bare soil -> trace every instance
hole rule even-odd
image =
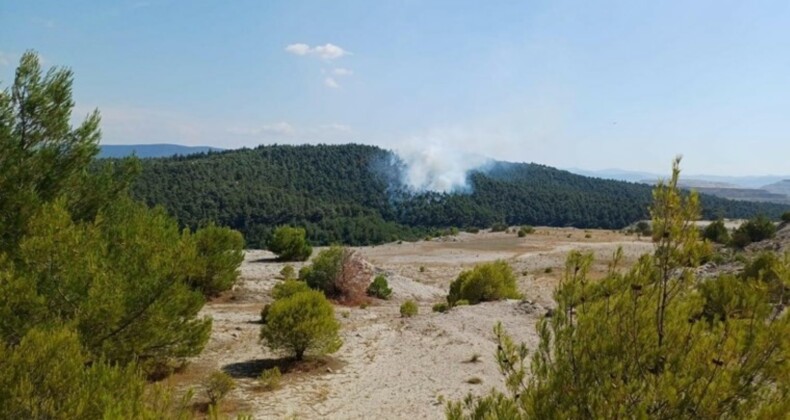
[[[237,387],[223,404],[223,412],[251,414],[255,418],[359,419],[420,418],[442,418],[444,411],[444,401],[460,399],[469,393],[482,394],[494,387],[503,388],[502,378],[494,361],[495,344],[492,329],[497,322],[502,322],[508,332],[531,349],[537,346],[536,323],[552,305],[552,292],[561,274],[567,252],[575,249],[593,252],[597,261],[593,269],[594,274],[603,273],[616,247],[623,247],[627,265],[653,248],[649,240],[610,231],[563,228],[538,228],[535,233],[519,239],[514,233],[467,233],[426,241],[355,248],[379,272],[387,273],[393,296],[387,301],[376,300],[367,307],[336,306],[336,316],[342,325],[343,347],[333,355],[295,363],[265,349],[259,341],[261,307],[270,301],[269,292],[276,283],[284,263],[275,262],[270,252],[257,250],[247,250],[239,282],[230,293],[204,306],[203,313],[213,318],[213,332],[206,349],[181,372],[168,380],[181,389],[194,386],[198,402],[203,395],[199,383],[212,371],[222,369],[235,378]],[[450,283],[460,272],[477,264],[498,259],[508,260],[518,277],[520,291],[535,305],[527,305],[518,301],[504,301],[457,307],[444,314],[431,312],[432,304],[444,301]],[[261,371],[276,366],[284,371],[281,388],[264,392],[255,380]],[[399,305],[408,298],[419,303],[419,315],[412,318],[400,318]],[[291,263],[297,271],[305,263]]]

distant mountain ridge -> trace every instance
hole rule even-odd
[[[100,152],[98,157],[103,158],[121,158],[135,155],[140,158],[150,158],[169,157],[179,155],[188,155],[213,151],[220,151],[224,149],[207,146],[186,146],[174,144],[134,144],[130,145],[100,145]]]
[[[766,185],[779,182],[783,180],[790,180],[790,175],[739,176],[730,176],[695,174],[688,174],[684,172],[681,175],[681,182],[691,187],[702,186],[710,186],[700,184],[707,183],[728,184],[726,187],[739,188],[762,188]],[[576,174],[598,178],[653,184],[660,178],[667,178],[667,174],[658,174],[647,172],[616,169],[592,170],[587,170],[575,168],[568,169],[568,171]],[[725,187],[723,184],[717,187]]]

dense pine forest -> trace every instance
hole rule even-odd
[[[398,182],[403,165],[393,153],[373,146],[350,144],[346,145],[262,146],[257,148],[143,160],[141,173],[132,189],[133,195],[151,205],[162,205],[185,226],[197,227],[212,221],[242,231],[249,247],[263,247],[275,226],[287,224],[304,226],[312,243],[319,244],[338,242],[355,245],[380,243],[400,239],[414,239],[449,227],[484,228],[496,223],[616,229],[648,217],[647,209],[651,199],[651,188],[647,185],[585,177],[539,164],[499,162],[469,175],[471,191],[465,194],[413,193]],[[733,201],[703,195],[702,202],[706,218],[723,217],[742,218],[761,213],[776,219],[787,208],[781,205]]]

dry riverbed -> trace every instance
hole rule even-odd
[[[536,323],[552,303],[552,292],[561,274],[566,254],[575,249],[594,252],[597,261],[593,269],[593,275],[603,273],[616,247],[623,247],[627,263],[653,248],[649,240],[610,231],[549,228],[538,228],[535,233],[519,239],[514,233],[467,233],[426,241],[355,248],[378,271],[388,275],[393,294],[389,301],[375,301],[365,308],[336,306],[336,315],[342,326],[343,347],[335,354],[293,366],[285,365],[280,357],[263,348],[259,341],[260,309],[270,301],[269,292],[278,281],[279,272],[285,264],[273,261],[273,255],[267,251],[247,250],[240,280],[234,290],[205,306],[202,313],[214,319],[212,336],[204,352],[168,381],[182,389],[193,385],[198,401],[202,396],[199,383],[211,371],[221,369],[234,376],[237,386],[222,405],[226,414],[245,413],[257,418],[353,419],[372,418],[442,418],[445,400],[459,399],[469,393],[483,394],[493,387],[502,388],[502,379],[494,360],[495,345],[492,328],[500,320],[509,333],[532,349],[537,345]],[[450,282],[463,270],[480,262],[506,259],[515,270],[523,296],[535,304],[512,301],[494,302],[454,308],[446,314],[433,313],[430,306],[445,299]],[[275,366],[286,369],[280,389],[263,392],[255,379],[262,370]],[[419,302],[419,315],[408,319],[400,317],[399,306],[407,298]],[[298,270],[303,264],[297,263],[293,266]]]

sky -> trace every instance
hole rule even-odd
[[[74,71],[75,123],[96,107],[103,116],[103,144],[173,143],[233,148],[263,144],[362,143],[413,153],[425,148],[512,161],[534,162],[562,168],[604,169],[613,168],[668,173],[673,156],[682,153],[685,172],[727,175],[790,174],[790,1],[369,1],[187,1],[167,0],[71,1],[3,0],[0,4],[0,88],[8,87],[21,52],[36,49],[46,66],[66,66]]]

